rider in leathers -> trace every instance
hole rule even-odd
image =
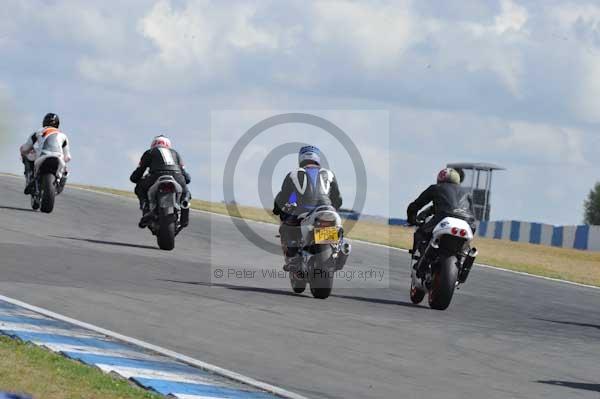
[[[148,193],[149,188],[153,185],[160,176],[167,175],[171,175],[181,186],[183,191],[182,196],[189,199],[190,196],[186,185],[191,182],[191,177],[185,168],[182,160],[178,152],[171,148],[171,141],[165,136],[161,135],[154,138],[151,144],[151,148],[142,155],[139,165],[133,172],[130,177],[131,182],[136,183],[135,192],[140,203],[140,208],[143,212],[143,216],[139,223],[139,228],[145,228],[152,215],[149,204]],[[182,218],[182,226],[187,225],[187,212],[190,211],[186,209],[186,217]],[[147,169],[149,169],[149,174],[143,176]]]
[[[455,170],[451,168],[446,168],[439,172],[437,179],[437,184],[430,186],[413,202],[408,206],[407,213],[407,220],[409,225],[417,225],[417,212],[432,201],[433,203],[433,208],[426,209],[420,216],[420,220],[429,215],[434,215],[431,219],[419,227],[415,232],[412,253],[415,255],[421,242],[425,242],[429,240],[436,225],[444,218],[458,212],[462,214],[469,223],[473,224],[472,215],[472,199],[470,193],[460,186],[461,179],[459,173]]]
[[[282,222],[280,228],[281,241],[285,256],[284,270],[289,271],[291,266],[296,265],[302,260],[299,251],[299,242],[301,238],[299,215],[309,212],[319,206],[329,205],[338,209],[343,205],[337,181],[333,172],[320,166],[320,150],[313,146],[305,146],[299,150],[299,168],[287,174],[282,185],[281,191],[277,195],[275,199],[273,213],[280,216]]]
[[[71,160],[69,141],[66,135],[58,129],[60,124],[58,115],[51,113],[47,113],[43,119],[42,127],[29,136],[27,142],[20,147],[20,151],[25,170],[26,184],[24,194],[28,195],[32,192],[36,165],[36,161],[41,161],[45,155],[60,157],[66,163]],[[59,190],[62,190],[66,182],[66,177],[67,173],[65,169],[61,180]]]

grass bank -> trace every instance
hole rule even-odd
[[[478,262],[517,271],[548,277],[556,278],[591,285],[600,286],[600,252],[594,252],[552,247],[507,241],[482,238],[477,237],[474,244],[479,250]],[[357,222],[348,237],[356,239],[407,249],[412,245],[412,229],[400,226],[388,226],[383,224],[367,222]],[[278,219],[268,211],[260,208],[244,206],[239,206],[240,216],[247,219],[271,223],[279,223]],[[228,214],[225,204],[199,200],[192,200],[191,208],[222,214]],[[136,198],[132,192],[107,188],[90,186],[77,186],[83,188]]]
[[[133,385],[129,381],[108,375],[97,369],[69,359],[45,349],[4,336],[0,336],[0,391],[6,391],[26,394],[34,398],[47,399],[143,399],[159,399],[163,397]]]

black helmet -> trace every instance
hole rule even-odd
[[[58,128],[60,123],[58,115],[57,115],[53,113],[50,113],[46,114],[43,120],[42,127],[51,127]]]

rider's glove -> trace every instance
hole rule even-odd
[[[286,203],[282,209],[283,212],[289,214],[293,213],[294,209],[297,207],[297,203],[293,202],[295,203]]]
[[[190,184],[191,182],[191,177],[188,172],[184,169],[182,171],[186,184]]]

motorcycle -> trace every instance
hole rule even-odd
[[[156,182],[149,188],[148,194],[151,217],[146,225],[157,239],[157,243],[160,249],[165,250],[173,250],[175,246],[175,238],[183,228],[187,227],[189,220],[189,214],[190,198],[189,193],[183,194],[183,190],[180,184],[170,175],[166,175],[158,178]]]
[[[40,210],[45,213],[50,213],[54,210],[55,197],[63,192],[67,179],[67,173],[64,160],[60,156],[52,155],[43,155],[35,161],[34,170],[26,177],[32,186],[31,191],[31,206],[33,210]]]
[[[301,261],[289,274],[291,287],[295,293],[301,293],[305,291],[307,285],[310,285],[310,291],[314,298],[325,299],[331,294],[335,272],[343,268],[351,251],[351,244],[344,239],[341,219],[335,208],[328,206],[320,206],[312,211],[299,216],[300,222],[301,240],[299,244]]]
[[[429,305],[432,309],[445,310],[450,305],[455,289],[459,289],[461,285],[465,283],[471,270],[478,252],[476,248],[471,248],[470,244],[474,237],[474,232],[469,221],[472,217],[468,213],[458,209],[453,213],[446,216],[435,226],[431,241],[419,243],[419,256],[410,251],[414,263],[412,268],[410,294],[411,301],[415,304],[421,303],[427,292]]]

